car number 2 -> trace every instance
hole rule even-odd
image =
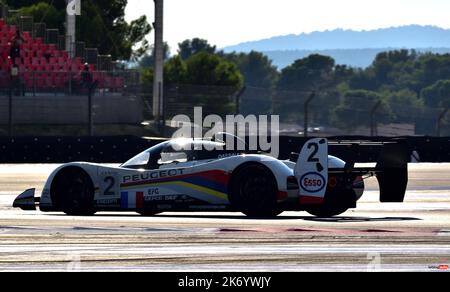
[[[102,191],[102,195],[106,197],[111,197],[116,195],[117,193],[117,186],[116,182],[118,181],[116,177],[112,175],[107,175],[109,176],[105,176],[102,180],[102,185],[101,189]]]

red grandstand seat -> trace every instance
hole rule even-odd
[[[80,71],[79,67],[80,66],[76,64],[72,64],[70,70],[70,71],[75,72],[76,72]]]
[[[55,72],[51,74],[53,75],[52,76],[51,79],[52,77],[53,86],[57,88],[61,88],[63,83],[62,81],[63,81],[60,74],[59,74]]]
[[[120,88],[119,89],[124,87],[124,82],[125,80],[121,77],[116,77],[115,80],[115,84],[116,88]]]
[[[23,60],[24,65],[30,65],[31,63],[31,58],[29,57],[25,57]]]
[[[71,65],[69,63],[65,63],[63,66],[63,70],[66,72],[71,71],[70,68],[71,70]]]
[[[103,78],[104,82],[104,87],[107,88],[112,88],[113,85],[112,78],[108,76],[106,76]]]
[[[35,77],[35,84],[36,88],[41,90],[45,88],[45,84],[46,84],[45,80],[45,76],[44,78],[41,74],[36,74]]]
[[[29,32],[23,32],[22,36],[23,38],[26,42],[30,40],[31,40],[31,36],[30,36]]]

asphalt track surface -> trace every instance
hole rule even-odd
[[[133,213],[100,213],[93,217],[72,217],[57,213],[27,212],[10,208],[13,198],[27,188],[36,187],[40,191],[48,175],[57,165],[0,165],[0,271],[159,271],[204,272],[218,271],[235,272],[322,271],[445,271],[446,265],[450,264],[450,164],[410,164],[410,178],[405,204],[382,204],[378,202],[378,189],[375,179],[366,180],[367,190],[357,209],[349,211],[341,216],[331,219],[317,219],[304,212],[287,212],[272,220],[259,220],[249,219],[238,213],[166,213],[153,217],[143,217]]]

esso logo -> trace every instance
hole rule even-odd
[[[316,193],[322,191],[326,186],[325,178],[320,174],[311,172],[312,173],[308,173],[303,176],[302,177],[300,181],[300,185],[303,190],[309,193]]]

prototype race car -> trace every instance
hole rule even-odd
[[[175,139],[161,143],[141,153],[118,167],[110,167],[98,164],[78,162],[65,164],[56,169],[49,177],[44,187],[41,197],[35,197],[35,189],[29,189],[16,198],[13,206],[25,210],[36,210],[37,205],[42,212],[62,211],[69,215],[88,216],[100,211],[132,211],[148,216],[169,211],[230,211],[241,212],[252,217],[274,217],[285,211],[306,211],[313,215],[321,217],[332,217],[343,213],[350,208],[355,208],[364,191],[364,178],[376,176],[380,184],[380,202],[403,202],[408,180],[406,152],[402,144],[394,143],[384,145],[375,168],[355,168],[352,162],[345,162],[338,158],[328,155],[328,141],[324,139],[312,139],[306,142],[299,154],[292,154],[291,160],[283,161],[258,152],[230,150],[224,135],[220,138],[208,140],[182,139]],[[240,139],[234,136],[234,145]]]

